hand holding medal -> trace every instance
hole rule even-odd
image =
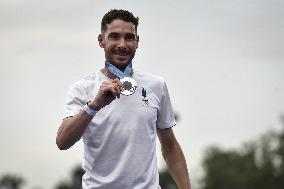
[[[132,78],[130,77],[132,72],[132,63],[131,63],[126,67],[124,72],[120,70],[111,64],[107,62],[106,61],[105,65],[108,70],[115,76],[119,78],[122,85],[121,94],[124,95],[128,96],[133,94],[135,91],[137,87],[137,85],[136,81]]]
[[[115,79],[111,81],[103,81],[98,92],[94,100],[88,103],[88,106],[93,110],[97,111],[109,104],[114,100],[117,98],[120,98],[121,91],[122,87],[122,85],[119,79],[115,78],[117,79]]]
[[[137,84],[135,80],[130,77],[132,72],[132,64],[130,63],[126,68],[124,72],[123,72],[115,67],[111,64],[106,62],[106,68],[115,76],[119,78],[114,79],[111,81],[104,81],[100,87],[100,89],[94,100],[92,101],[88,104],[91,109],[97,111],[110,103],[117,98],[120,98],[120,94],[127,96],[132,95],[135,91],[137,87]]]

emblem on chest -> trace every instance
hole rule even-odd
[[[149,100],[147,96],[147,93],[146,88],[145,90],[142,86],[142,105],[145,106],[149,106]]]

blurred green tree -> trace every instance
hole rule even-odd
[[[160,171],[159,174],[159,183],[162,189],[178,189],[176,184],[170,174],[167,169],[164,169]]]
[[[5,175],[0,178],[0,189],[21,189],[25,182],[23,178],[22,177],[9,174]]]
[[[205,189],[257,189],[284,189],[284,129],[280,133],[273,131],[266,133],[257,140],[246,144],[239,149],[235,150],[223,150],[218,147],[212,147],[208,148],[205,154],[205,158],[203,160],[203,166],[205,173],[202,182],[202,188]],[[284,117],[281,117],[282,123],[284,127]]]
[[[81,187],[82,181],[82,177],[85,172],[81,167],[81,166],[77,165],[73,170],[71,174],[71,178],[65,181],[60,181],[55,187],[55,189],[82,189],[82,185]],[[177,187],[174,181],[170,175],[167,169],[165,169],[159,172],[159,181],[162,188],[163,189],[177,189]],[[2,189],[1,187],[0,189]]]
[[[71,178],[70,181],[62,181],[58,184],[56,185],[55,189],[82,189],[82,185],[81,187],[82,181],[82,177],[85,172],[81,167],[82,166],[76,166],[73,170],[71,174]]]

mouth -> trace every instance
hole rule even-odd
[[[114,50],[113,53],[115,55],[124,57],[129,55],[130,53],[127,51],[118,50]]]

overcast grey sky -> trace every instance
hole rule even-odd
[[[21,175],[27,179],[28,187],[40,186],[44,189],[50,189],[63,178],[67,178],[73,167],[81,162],[83,151],[81,141],[68,151],[59,151],[55,144],[55,136],[61,121],[67,90],[72,83],[104,65],[104,55],[97,43],[97,36],[100,30],[100,21],[105,12],[113,8],[127,8],[140,18],[138,32],[140,36],[140,43],[134,62],[134,69],[141,69],[164,77],[168,86],[174,108],[181,118],[174,130],[179,141],[184,150],[194,183],[201,172],[200,162],[205,148],[214,144],[229,148],[240,146],[243,142],[253,139],[271,128],[280,129],[279,114],[284,114],[284,0],[226,0],[172,1],[168,0],[146,1],[123,1],[71,0],[67,1],[17,0],[0,0],[0,80],[1,90],[0,97],[1,111],[0,122],[1,126],[0,135],[0,174],[13,173]],[[159,153],[159,166],[164,166]]]

